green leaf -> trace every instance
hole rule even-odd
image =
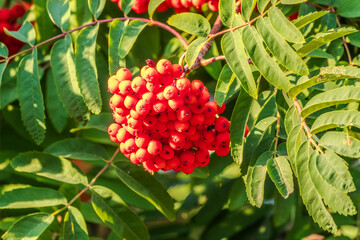
[[[53,221],[55,217],[47,213],[36,213],[30,214],[21,218],[12,225],[11,228],[1,237],[5,240],[36,240],[46,229]]]
[[[94,16],[96,20],[99,17],[103,10],[105,6],[106,0],[88,0],[88,5],[91,12]]]
[[[241,172],[244,173],[246,172],[248,167],[249,163],[254,156],[257,148],[260,144],[264,137],[264,136],[271,126],[276,122],[277,118],[275,117],[267,117],[258,122],[255,126],[249,133],[246,140],[242,153],[242,165],[240,168]]]
[[[292,105],[287,111],[286,113],[284,122],[285,128],[287,135],[289,135],[290,131],[298,124],[300,123],[300,120],[297,114],[296,108],[295,105]]]
[[[0,109],[1,109],[3,105],[2,102],[2,96],[3,96],[2,92],[4,88],[3,85],[2,80],[3,74],[5,70],[6,66],[7,68],[8,61],[4,61],[6,62],[0,63],[0,94],[1,92],[0,96],[1,94],[0,99]]]
[[[294,187],[292,171],[290,165],[288,161],[285,157],[281,156],[282,157],[271,158],[267,163],[267,171],[270,177],[275,184],[279,192],[285,199],[289,197],[290,194],[294,191]]]
[[[343,17],[349,18],[353,18],[360,17],[360,3],[359,1],[349,0],[342,0],[340,5],[339,3],[336,10],[336,13]]]
[[[239,29],[228,33],[224,35],[221,41],[221,47],[224,53],[227,62],[229,66],[233,72],[240,81],[242,86],[247,93],[254,98],[257,98],[257,90],[255,81],[251,71],[250,66],[248,62],[248,58],[245,52],[244,46],[240,40],[242,34]]]
[[[200,52],[203,47],[209,40],[209,38],[205,38],[201,37],[193,41],[188,47],[186,51],[185,60],[189,67],[191,68],[194,64],[196,61]]]
[[[341,28],[339,29],[333,30],[315,35],[315,38],[305,44],[299,49],[297,51],[298,55],[301,57],[305,56],[315,50],[329,42],[330,42],[336,39],[352,33],[356,32],[357,30],[353,28]]]
[[[269,4],[270,0],[257,0],[257,7],[259,12],[262,13],[263,13],[268,4]]]
[[[129,14],[129,12],[130,12],[133,5],[135,1],[136,0],[120,0],[121,2],[121,8],[125,15]]]
[[[66,111],[61,101],[57,92],[55,84],[53,75],[51,70],[48,70],[46,76],[46,91],[45,100],[47,113],[49,118],[55,129],[58,133],[61,133],[65,128],[66,127],[69,116]]]
[[[317,118],[316,119],[311,128],[311,133],[314,134],[331,129],[339,127],[340,128],[351,126],[356,126],[354,127],[360,128],[360,112],[356,110],[337,110],[339,111],[334,111],[325,113],[321,115]]]
[[[107,133],[108,126],[114,121],[112,114],[104,112],[105,113],[101,113],[98,115],[91,115],[89,122],[85,126],[71,129],[70,131],[71,133],[82,130],[83,129],[96,129]]]
[[[235,180],[231,188],[229,195],[229,210],[232,211],[233,211],[245,205],[247,202],[246,190],[244,182],[242,178],[239,178]]]
[[[47,3],[47,10],[50,17],[54,24],[58,27],[63,31],[65,31],[69,25],[70,15],[69,0],[48,0]]]
[[[170,220],[175,220],[175,213],[173,200],[164,188],[153,176],[146,172],[140,167],[133,164],[129,162],[116,162],[114,164],[116,173],[121,180],[130,188],[138,194],[143,197],[151,203],[162,213]]]
[[[106,150],[100,145],[85,139],[77,138],[67,138],[69,139],[64,139],[51,144],[43,151],[52,155],[59,156],[76,159],[85,160],[97,160],[102,159],[106,160],[108,157]]]
[[[256,5],[257,0],[242,0],[241,5],[241,13],[244,18],[245,19],[249,21],[253,11]]]
[[[335,188],[340,190],[344,192],[351,192],[356,190],[354,182],[352,177],[348,169],[347,163],[334,152],[332,150],[328,150],[323,154],[319,154],[315,157],[316,159],[316,167],[324,180],[328,183]]]
[[[52,70],[54,77],[56,87],[61,100],[67,111],[72,117],[79,121],[83,121],[87,120],[88,116],[88,110],[83,100],[79,87],[76,76],[76,72],[73,53],[73,49],[70,35],[68,35],[63,39],[57,41],[52,48],[51,53],[51,58],[50,62]]]
[[[153,17],[153,15],[155,11],[158,7],[161,4],[166,0],[150,0],[149,4],[148,5],[148,10],[149,18],[152,19]]]
[[[356,78],[360,78],[360,69],[356,67],[350,66],[336,66],[332,67],[328,67],[322,68],[319,70],[312,72],[311,74],[313,77],[308,80],[297,85],[289,89],[289,94],[291,98],[292,98],[296,97],[299,93],[308,88],[323,82],[332,81],[342,79],[351,78],[349,79]]]
[[[295,43],[301,43],[305,42],[304,36],[302,34],[293,23],[289,21],[286,17],[281,11],[281,10],[275,7],[272,7],[269,12],[269,18],[271,23],[275,30],[287,40],[287,41]]]
[[[289,81],[284,74],[280,68],[267,53],[264,47],[260,36],[256,30],[253,26],[247,26],[244,30],[242,36],[242,40],[245,47],[251,59],[255,66],[268,82],[278,88],[287,91],[291,86]]]
[[[343,215],[353,215],[356,213],[356,209],[352,202],[350,198],[347,194],[336,188],[335,188],[324,180],[318,168],[317,164],[317,160],[320,154],[314,150],[310,157],[309,166],[308,166],[312,182],[321,196],[322,196],[325,203],[327,205],[333,210]]]
[[[145,27],[148,24],[145,22],[143,22],[139,20],[133,20],[127,25],[126,25],[122,36],[119,45],[119,56],[120,58],[124,58],[130,51],[134,44],[137,38],[141,32]]]
[[[226,99],[227,96],[230,89],[231,84],[233,83],[236,77],[233,73],[229,66],[230,65],[225,64],[221,72],[216,86],[214,99],[219,106],[223,106],[222,105]]]
[[[266,175],[266,167],[267,163],[272,157],[272,151],[268,151],[264,153],[260,155],[260,156],[254,163],[250,163],[250,165],[247,172],[246,179],[246,191],[249,202],[253,205],[257,207],[261,207],[262,204],[264,199],[264,187]]]
[[[306,0],[281,0],[281,3],[284,4],[289,4],[290,5],[297,4],[308,1]]]
[[[298,171],[296,167],[296,159],[298,151],[300,147],[304,141],[307,141],[307,138],[303,130],[303,127],[301,123],[300,123],[293,127],[293,128],[288,135],[288,138],[286,144],[288,155],[289,161],[296,177],[298,177]]]
[[[267,18],[259,18],[256,24],[258,30],[264,41],[268,47],[271,52],[280,63],[288,69],[299,75],[308,75],[309,71],[306,65],[302,60],[290,46],[281,36],[281,35],[277,33],[270,23],[269,19]]]
[[[236,7],[235,2],[236,1],[220,0],[218,4],[219,4],[219,15],[222,22],[225,26],[230,27],[232,24],[234,20]]]
[[[45,207],[61,205],[65,205],[67,202],[64,196],[58,192],[52,189],[48,188],[28,187],[24,188],[20,188],[7,191],[2,194],[0,198],[0,209],[15,209],[30,208]]]
[[[314,12],[311,12],[305,15],[301,16],[300,16],[296,19],[291,22],[299,29],[303,28],[304,27],[308,24],[322,17],[328,13],[330,12],[328,11],[318,11]]]
[[[93,20],[93,16],[89,8],[88,2],[86,1],[76,1],[76,14],[77,26],[81,26],[91,22]]]
[[[360,87],[348,86],[343,86],[343,87],[332,89],[314,96],[314,97],[310,99],[308,103],[306,104],[301,113],[301,117],[305,118],[311,114],[319,110],[333,105],[340,104],[344,104],[352,102],[356,102],[360,101]]]
[[[246,93],[242,88],[240,91],[232,113],[230,121],[233,123],[230,126],[231,151],[231,154],[234,160],[238,164],[242,164],[243,160],[244,137],[246,124],[250,115],[250,111],[256,102],[253,98]]]
[[[347,133],[341,132],[336,132],[330,131],[332,132],[326,132],[321,138],[318,144],[323,147],[327,149],[330,149],[343,156],[353,158],[360,158],[360,141],[357,139],[348,135]]]
[[[185,12],[187,13],[182,13],[174,15],[169,18],[167,22],[170,25],[188,33],[202,37],[206,37],[210,32],[211,28],[211,26],[209,22],[206,18],[199,14],[191,13]]]
[[[7,58],[9,53],[7,47],[4,43],[0,42],[0,57],[6,58],[6,56]]]
[[[111,23],[108,40],[108,45],[109,47],[108,52],[109,74],[112,75],[116,74],[119,68],[124,67],[124,62],[125,60],[120,58],[119,55],[119,44],[124,32],[124,30],[127,24],[127,22],[122,21],[118,19],[116,19]]]
[[[105,224],[113,230],[120,238],[125,239],[135,239],[141,240],[150,239],[146,228],[144,224],[138,216],[134,212],[129,209],[119,196],[109,189],[101,186],[95,186],[91,188],[92,194],[92,203],[93,207],[97,214]]]
[[[75,59],[76,73],[79,84],[80,90],[86,104],[91,112],[97,114],[101,113],[102,102],[98,80],[98,77],[95,59],[96,49],[96,41],[99,28],[99,24],[94,25],[96,26],[92,26],[82,29],[76,40],[75,51]]]
[[[87,230],[86,223],[80,211],[76,208],[72,206],[70,206],[64,218],[64,231],[63,233],[64,239],[83,240],[88,240],[89,238]]]
[[[38,71],[37,52],[36,48],[32,53],[24,57],[21,61],[19,65],[17,76],[17,85],[21,115],[22,120],[27,130],[36,144],[42,143],[45,137],[45,132],[46,128],[45,123],[45,112],[43,96],[42,93]]]
[[[26,43],[32,46],[34,45],[36,37],[36,33],[34,28],[33,26],[30,22],[26,21],[21,25],[21,28],[17,31],[8,31],[5,27],[4,30],[6,34],[15,38],[22,42]]]
[[[296,167],[298,171],[298,178],[300,193],[301,196],[310,216],[312,216],[313,220],[318,223],[320,227],[332,233],[337,233],[337,227],[331,215],[327,210],[322,200],[322,198],[312,181],[309,170],[309,164],[310,156],[313,151],[308,142],[306,140],[300,147],[297,153],[296,160]]]
[[[20,153],[12,160],[11,165],[15,171],[21,172],[32,173],[41,176],[56,180],[62,182],[73,184],[80,184],[87,185],[88,181],[86,177],[76,165],[72,163],[68,160],[63,158],[58,158],[51,155],[39,152],[28,152],[24,153]]]
[[[33,1],[34,5],[34,13],[36,18],[35,23],[36,35],[36,39],[38,42],[42,42],[52,37],[53,35],[53,25],[49,16],[46,9],[47,1],[45,0],[35,0]]]

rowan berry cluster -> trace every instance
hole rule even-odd
[[[190,80],[182,76],[183,70],[179,64],[172,64],[168,59],[161,59],[156,63],[152,60],[147,60],[147,65],[141,69],[141,76],[133,77],[131,72],[125,68],[119,69],[116,74],[108,78],[108,89],[113,94],[109,102],[115,122],[108,127],[108,132],[112,141],[120,144],[119,149],[133,164],[142,164],[145,169],[150,172],[174,170],[188,174],[192,173],[195,167],[204,167],[210,162],[209,150],[213,151],[220,156],[226,156],[230,150],[230,134],[229,129],[230,123],[224,116],[219,116],[225,109],[224,103],[221,108],[214,102],[210,101],[210,95],[207,89],[200,80]]]
[[[165,0],[157,9],[157,11],[162,12],[167,10],[170,8],[174,8],[175,12],[178,13],[185,12],[189,12],[191,8],[194,8],[199,11],[200,10],[202,5],[208,3],[208,8],[212,11],[218,11],[219,0]],[[135,0],[133,6],[132,5],[132,10],[138,14],[140,14],[144,13],[148,11],[148,5],[150,1],[151,0]],[[117,2],[120,9],[121,9],[121,1],[119,0],[110,0],[113,2]]]
[[[19,30],[20,26],[17,22],[18,19],[22,17],[25,13],[26,12],[24,6],[21,4],[16,4],[10,9],[0,9],[0,42],[3,42],[7,47],[9,51],[9,54],[12,55],[16,53],[22,48],[23,44],[23,43],[13,38],[6,35],[4,29],[6,29],[10,31],[15,31]]]

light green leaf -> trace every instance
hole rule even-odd
[[[15,209],[30,208],[45,207],[61,205],[65,205],[67,202],[64,196],[58,192],[52,189],[48,188],[27,187],[25,188],[19,188],[4,192],[0,197],[0,209]]]
[[[146,228],[142,221],[134,212],[129,209],[119,196],[109,189],[101,186],[95,186],[91,188],[92,194],[92,204],[94,209],[103,222],[115,232],[117,236],[123,239],[145,240],[150,238]]]
[[[134,44],[137,38],[141,32],[145,27],[148,24],[145,22],[143,22],[139,20],[133,20],[127,25],[126,25],[122,36],[119,45],[119,56],[120,58],[124,58],[130,51]]]
[[[300,147],[297,153],[296,158],[296,166],[298,173],[298,178],[300,193],[301,196],[310,216],[312,216],[313,220],[318,223],[320,227],[332,233],[337,233],[337,227],[331,215],[327,210],[322,200],[322,196],[321,196],[316,188],[313,183],[310,174],[309,165],[310,157],[313,151],[313,150],[309,144],[306,140]]]
[[[300,120],[297,114],[296,108],[295,105],[292,105],[287,111],[286,113],[284,122],[285,128],[287,135],[289,135],[290,131],[298,124],[300,123]]]
[[[88,0],[88,5],[91,12],[94,16],[96,20],[99,17],[103,10],[105,6],[106,0]]]
[[[342,28],[334,30],[333,30],[315,35],[315,38],[305,44],[299,49],[297,51],[298,55],[301,57],[305,56],[315,50],[329,42],[346,35],[356,32],[357,30],[353,28]]]
[[[55,217],[47,213],[36,213],[30,214],[21,218],[12,225],[11,228],[1,237],[5,240],[36,240],[46,229],[53,221]]]
[[[201,37],[193,41],[188,47],[186,51],[185,60],[189,67],[191,68],[194,64],[196,61],[200,52],[203,47],[209,40],[209,38],[205,38]]]
[[[360,100],[360,87],[348,86],[343,86],[343,87],[332,89],[325,92],[319,94],[310,99],[308,103],[306,104],[301,113],[301,117],[305,118],[311,114],[319,110],[333,105],[340,104],[344,104],[352,102],[359,102]]]
[[[231,151],[231,154],[234,160],[238,164],[242,164],[243,160],[243,156],[244,138],[246,124],[248,120],[249,116],[251,112],[250,111],[256,102],[253,98],[246,93],[242,88],[240,91],[232,113],[230,121],[233,123],[230,126]]]
[[[326,132],[321,138],[318,144],[323,147],[329,149],[330,149],[343,156],[353,158],[360,158],[360,141],[357,139],[348,135],[347,133],[341,132],[334,132],[330,131],[332,132]]]
[[[161,4],[166,0],[150,0],[149,4],[148,5],[148,10],[149,18],[152,19],[153,17],[153,15],[155,11],[158,7]]]
[[[167,22],[170,25],[188,33],[202,37],[206,37],[210,32],[211,28],[209,21],[206,18],[199,14],[191,13],[185,12],[187,13],[182,13],[174,15],[169,18]]]
[[[256,5],[257,0],[242,0],[241,3],[241,13],[244,18],[244,19],[249,20]]]
[[[343,215],[353,215],[356,213],[356,209],[352,202],[350,198],[347,194],[336,188],[335,188],[326,181],[324,179],[320,173],[317,164],[317,160],[321,154],[314,150],[310,157],[309,164],[308,168],[310,173],[311,179],[318,192],[322,196],[325,203],[327,205],[333,210]]]
[[[231,84],[233,83],[236,77],[233,73],[229,66],[226,63],[223,68],[221,72],[216,86],[214,99],[219,106],[221,106],[224,102],[225,101],[227,96],[230,89]]]
[[[234,20],[236,7],[235,2],[235,1],[224,0],[220,0],[218,4],[219,4],[219,15],[222,22],[225,26],[230,27],[232,24]]]
[[[116,162],[114,164],[116,173],[121,180],[130,188],[138,194],[143,197],[151,203],[162,213],[170,220],[175,220],[175,213],[173,200],[164,188],[153,176],[146,172],[140,167],[133,164],[129,162]]]
[[[133,5],[135,1],[136,0],[118,0],[121,1],[121,8],[125,15],[129,14],[129,12],[130,12]]]
[[[263,45],[261,38],[256,29],[252,26],[247,26],[244,30],[242,36],[242,40],[245,47],[251,59],[255,66],[268,82],[278,88],[287,91],[291,86],[289,81],[284,74],[280,68],[267,53]]]
[[[76,40],[75,49],[75,59],[76,73],[79,84],[80,90],[87,106],[92,113],[99,114],[101,111],[102,106],[102,102],[98,80],[98,77],[95,59],[96,49],[96,41],[99,28],[99,24],[94,25],[96,26],[92,26],[82,29]]]
[[[247,172],[246,179],[246,191],[249,202],[253,205],[257,207],[261,207],[264,197],[264,186],[266,174],[266,169],[267,163],[272,157],[272,153],[271,151],[267,151],[261,155],[260,156],[254,163],[250,163],[250,165]]]
[[[8,31],[5,27],[4,30],[6,34],[15,38],[22,42],[26,43],[32,46],[34,45],[36,37],[36,33],[34,28],[33,26],[30,22],[26,21],[21,25],[21,28],[17,31]]]
[[[290,165],[288,161],[285,157],[281,157],[271,158],[267,163],[267,171],[270,177],[275,184],[279,192],[285,199],[289,197],[290,194],[294,191],[294,187],[292,171]]]
[[[85,160],[97,160],[102,159],[106,160],[108,157],[106,150],[100,145],[85,139],[77,138],[71,138],[67,139],[64,139],[51,144],[43,151],[52,155],[59,156],[76,159]]]
[[[109,47],[108,52],[109,74],[112,75],[116,74],[117,70],[122,67],[125,67],[125,60],[120,58],[119,55],[119,44],[124,32],[125,27],[127,26],[128,22],[126,22],[116,19],[111,23],[108,40],[108,45]]]
[[[64,129],[66,127],[69,116],[66,111],[61,101],[57,92],[55,84],[53,75],[51,70],[48,70],[46,76],[46,94],[45,98],[46,108],[48,115],[49,118],[53,125],[55,129],[58,133],[61,133]]]
[[[296,19],[291,22],[299,29],[303,28],[304,27],[308,24],[314,21],[319,18],[320,18],[330,12],[328,11],[318,11],[314,12],[311,12],[305,15],[301,16],[300,16]]]
[[[311,133],[313,134],[335,128],[339,127],[340,128],[346,127],[349,126],[354,126],[358,128],[360,128],[360,112],[356,110],[337,110],[339,111],[334,111],[325,113],[319,116],[315,121],[311,127]]]
[[[58,27],[64,32],[67,28],[69,24],[70,15],[69,0],[48,0],[47,3],[47,10],[50,17],[54,24]]]
[[[64,218],[64,230],[63,235],[64,233],[64,239],[71,240],[88,240],[89,238],[88,234],[85,220],[80,211],[76,208],[72,206],[70,206]]]
[[[289,94],[291,98],[295,98],[298,94],[304,90],[320,83],[342,79],[353,78],[360,78],[360,69],[356,67],[350,66],[335,66],[333,67],[328,67],[322,68],[311,73],[312,77],[308,80],[297,85],[289,89]]]
[[[301,123],[300,123],[293,127],[293,128],[288,135],[288,138],[286,144],[289,161],[296,177],[298,177],[298,171],[296,167],[296,159],[298,151],[298,150],[304,141],[307,141],[307,138],[303,130],[303,127]]]
[[[257,0],[257,7],[259,12],[262,13],[263,13],[265,9],[268,5],[270,1],[271,0]]]
[[[281,11],[281,10],[276,7],[272,7],[269,12],[269,18],[271,23],[275,30],[287,40],[287,41],[295,43],[301,43],[305,42],[304,36],[302,34],[293,23],[289,21],[286,17]]]
[[[61,100],[67,111],[72,117],[79,121],[84,121],[88,119],[88,110],[83,100],[79,87],[76,76],[75,61],[74,63],[73,49],[70,35],[68,35],[63,39],[57,41],[54,45],[51,51],[51,58],[50,62],[52,70],[54,77],[56,87]]]
[[[6,58],[6,56],[7,58],[9,53],[7,47],[4,43],[0,42],[0,57]]]
[[[297,4],[308,1],[306,0],[281,0],[281,3],[284,4],[289,4],[290,5]]]
[[[281,36],[281,35],[277,33],[270,23],[269,19],[267,18],[262,18],[258,19],[256,25],[261,36],[271,52],[280,63],[288,69],[299,75],[308,75],[309,71],[305,63],[296,53],[290,46]]]
[[[40,82],[38,70],[37,53],[37,49],[34,49],[32,53],[24,57],[21,61],[19,65],[17,76],[17,87],[22,120],[26,129],[29,133],[36,144],[42,143],[45,137],[45,132],[46,128],[45,123],[45,113],[44,102]]]
[[[254,98],[257,98],[257,90],[255,81],[249,64],[247,55],[246,55],[243,43],[239,40],[243,34],[239,30],[235,30],[235,31],[227,33],[224,35],[221,41],[221,46],[225,56],[227,62],[229,66],[233,72],[240,81],[242,86],[247,93]]]
[[[56,180],[62,182],[73,184],[80,184],[87,185],[88,181],[86,177],[76,165],[72,163],[68,160],[63,158],[58,158],[51,155],[39,152],[28,152],[24,153],[20,153],[12,160],[11,165],[15,171],[21,172],[32,173],[41,176]]]

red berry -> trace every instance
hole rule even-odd
[[[164,90],[164,96],[167,100],[172,99],[173,99],[178,96],[178,89],[176,87],[169,85],[171,86],[167,86]]]
[[[136,77],[132,80],[131,85],[131,86],[134,92],[137,93],[141,93],[145,91],[146,91],[146,82],[143,78],[139,77]]]
[[[245,130],[244,137],[248,137],[247,136],[249,132],[249,128],[247,124],[245,127]]]
[[[200,167],[203,167],[208,165],[210,161],[210,157],[209,152],[208,150],[204,150],[200,149],[195,152],[195,157],[196,161]]]
[[[125,145],[124,146],[126,151],[130,153],[133,152],[135,152],[138,148],[135,143],[135,139],[133,138],[129,138],[129,139],[125,141]]]
[[[116,136],[117,140],[120,142],[125,142],[128,138],[129,140],[130,135],[129,134],[125,128],[120,128],[118,131],[117,135]]]
[[[124,102],[124,106],[129,109],[135,109],[136,106],[138,102],[138,99],[135,97],[131,95],[127,95],[129,96],[126,96]]]
[[[121,125],[117,123],[111,123],[108,128],[108,133],[109,135],[114,137],[116,136],[118,132],[121,127]]]
[[[163,59],[159,60],[156,66],[157,71],[161,74],[167,74],[172,73],[172,65],[170,61],[166,59]]]
[[[174,126],[176,130],[176,131],[181,132],[185,132],[190,126],[189,122],[187,121],[178,121],[178,120],[174,122]]]
[[[140,148],[136,151],[136,157],[139,162],[142,163],[151,159],[151,156],[146,149]]]
[[[177,110],[176,114],[177,112],[177,119],[180,121],[186,121],[190,120],[191,116],[192,116],[190,108],[186,106],[182,106]]]
[[[174,78],[178,78],[182,76],[181,75],[183,74],[183,68],[178,64],[173,64],[172,67],[172,74]]]
[[[141,99],[137,102],[137,103],[135,107],[136,112],[140,115],[144,116],[148,114],[149,113],[151,109],[151,105],[147,103],[146,102],[145,100]]]
[[[230,142],[230,133],[226,131],[227,132],[222,132],[217,135],[216,136],[216,143],[219,144],[224,145],[228,145]]]
[[[225,103],[223,103],[221,107],[218,105],[217,106],[217,110],[218,114],[222,114],[224,112],[225,108]]]
[[[152,155],[156,155],[160,153],[162,149],[162,145],[160,141],[156,140],[151,140],[148,145],[147,149],[150,154]]]
[[[154,116],[148,116],[144,118],[143,123],[145,127],[150,128],[154,127],[157,121],[157,118]]]
[[[188,166],[188,165],[192,165],[195,161],[195,155],[192,151],[188,150],[183,152],[180,154],[180,160],[182,164]]]
[[[13,18],[18,18],[22,17],[25,13],[25,10],[23,5],[19,4],[15,4],[12,8],[11,10],[11,14]]]
[[[191,83],[189,79],[185,78],[179,78],[176,82],[176,88],[180,91],[185,91],[189,89],[190,89],[191,85]]]
[[[128,96],[126,95],[130,95],[134,92],[133,91],[131,87],[131,81],[127,80],[126,80],[119,82],[119,92],[122,94]]]
[[[191,82],[191,88],[193,93],[198,94],[202,91],[203,91],[204,87],[204,84],[199,80],[195,80]]]
[[[205,116],[202,114],[194,114],[190,120],[190,124],[196,127],[201,125],[203,124],[205,120]]]
[[[173,158],[175,153],[174,154],[174,150],[169,146],[167,145],[164,145],[160,153],[160,157],[166,160],[169,160]]]
[[[147,148],[148,144],[150,140],[150,139],[149,135],[148,135],[144,133],[140,133],[142,134],[138,134],[135,138],[135,143],[138,148],[145,148],[143,149]]]
[[[154,166],[159,169],[163,169],[165,168],[167,164],[166,160],[160,157],[156,157],[154,160]]]
[[[182,97],[178,96],[172,99],[168,100],[168,104],[171,109],[175,110],[179,108],[184,105],[184,101]]]
[[[148,67],[153,67],[151,68],[155,67],[155,63],[154,60],[150,59],[147,59],[146,62]]]
[[[149,67],[147,70],[145,70],[143,78],[148,82],[155,82],[155,81],[159,82],[159,79],[160,75],[158,71],[154,68]]]
[[[119,91],[119,81],[117,77],[115,76],[111,76],[108,80],[107,85],[108,83],[108,88],[109,92],[114,93],[118,93]]]
[[[219,132],[223,132],[228,130],[230,126],[230,124],[229,120],[228,120],[224,117],[221,116],[215,120],[215,129]]]
[[[121,68],[117,71],[116,75],[120,82],[121,81],[126,80],[130,80],[132,79],[132,75],[131,71],[126,68]]]

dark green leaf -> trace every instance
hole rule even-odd
[[[32,173],[41,176],[56,180],[62,182],[73,184],[80,184],[87,185],[88,183],[86,176],[79,169],[76,165],[72,163],[68,160],[63,158],[58,158],[51,155],[39,152],[27,152],[25,153],[20,153],[12,160],[11,165],[15,171],[21,172]]]
[[[225,56],[227,62],[229,66],[233,72],[240,81],[242,86],[247,93],[254,98],[257,98],[257,90],[255,81],[249,64],[247,55],[246,55],[243,43],[239,40],[243,34],[239,30],[235,30],[235,31],[227,33],[224,35],[221,41],[221,46]]]
[[[226,64],[223,68],[221,72],[216,86],[214,99],[220,107],[222,105],[226,99],[227,96],[231,85],[234,81],[236,77],[235,76],[228,65]]]
[[[271,23],[276,31],[286,39],[287,41],[297,43],[301,43],[305,42],[305,40],[302,34],[293,23],[289,21],[286,17],[281,11],[281,10],[276,7],[272,7],[269,12],[269,18]]]
[[[175,220],[175,213],[173,200],[163,187],[153,176],[146,172],[140,167],[136,166],[129,162],[114,162],[116,172],[119,178],[130,188],[141,196],[148,200],[151,203],[170,220]]]
[[[284,74],[280,68],[267,53],[264,47],[260,36],[256,30],[253,26],[247,26],[244,30],[242,36],[242,40],[245,47],[251,59],[255,66],[269,83],[280,89],[287,91],[291,86],[289,81]]]
[[[269,19],[267,18],[261,18],[258,20],[256,25],[261,36],[271,52],[281,64],[290,70],[297,74],[302,75],[308,75],[309,71],[306,65],[302,60],[290,46],[281,36],[281,35],[277,33],[270,23]]]
[[[55,217],[47,213],[43,213],[39,212],[40,213],[36,213],[30,214],[21,218],[12,225],[11,228],[1,237],[5,240],[36,240],[46,229],[53,221]]]
[[[4,61],[6,62],[0,63],[0,110],[3,106],[7,105],[7,103],[3,105],[2,98],[3,100],[4,93],[3,95],[4,86],[2,77],[3,79],[3,74],[5,70],[6,66],[7,68],[8,61]],[[6,91],[7,93],[10,91]]]
[[[209,38],[205,38],[201,37],[193,41],[188,47],[186,51],[185,60],[189,67],[191,68],[194,64],[196,61],[200,52],[203,47],[209,40]]]
[[[67,0],[48,0],[47,3],[47,10],[50,17],[54,24],[58,27],[63,31],[65,31],[69,25],[70,15],[69,1]]]
[[[101,112],[102,104],[99,85],[98,81],[98,77],[95,59],[96,49],[96,41],[99,28],[99,24],[94,25],[96,26],[92,26],[82,29],[76,40],[75,51],[75,62],[77,78],[79,83],[80,90],[87,106],[92,113],[98,114]]]
[[[5,27],[4,32],[5,30],[6,34],[15,38],[22,42],[26,43],[32,46],[33,45],[34,45],[36,37],[36,33],[34,28],[32,24],[30,22],[26,21],[21,25],[21,28],[17,31],[8,31]]]
[[[257,0],[242,0],[241,5],[241,14],[243,15],[244,19],[249,20],[256,5]]]
[[[9,53],[7,48],[6,45],[4,43],[0,42],[0,57],[6,58],[6,56],[7,58]]]
[[[119,44],[124,32],[124,30],[127,24],[128,23],[117,19],[112,22],[110,28],[108,40],[108,44],[109,48],[108,51],[109,73],[111,75],[117,74],[116,73],[120,67],[124,67],[124,60],[119,57]]]
[[[81,26],[92,21],[93,19],[92,13],[91,12],[87,1],[76,1],[76,12],[77,26]]]
[[[133,20],[127,25],[126,25],[122,36],[119,45],[119,56],[120,58],[124,58],[129,52],[133,46],[138,36],[148,23],[144,22],[143,22],[139,20]]]
[[[40,82],[38,71],[37,53],[37,49],[34,49],[33,53],[26,56],[22,59],[19,65],[17,77],[17,86],[22,120],[27,130],[35,142],[39,145],[44,140],[45,136],[45,113],[44,102]]]
[[[209,21],[206,18],[199,14],[191,13],[182,13],[171,16],[168,20],[168,24],[181,30],[189,33],[195,35],[202,37],[206,37],[210,32],[211,28]]]
[[[126,15],[130,12],[133,5],[135,1],[136,0],[120,0],[121,2],[121,8],[125,15]]]
[[[338,14],[343,17],[349,18],[353,18],[360,17],[360,2],[355,0],[342,0],[340,5],[339,3],[336,12]]]
[[[340,110],[338,111],[334,111],[322,114],[317,118],[316,119],[311,128],[311,133],[313,134],[335,128],[339,127],[354,126],[358,128],[360,128],[360,112],[356,110]]]
[[[64,196],[58,192],[52,189],[48,188],[27,187],[25,188],[19,188],[4,192],[0,198],[0,209],[14,209],[29,208],[44,207],[61,205],[65,205],[67,202]]]
[[[88,110],[83,100],[79,87],[76,76],[75,61],[74,63],[73,49],[70,35],[68,35],[63,39],[57,41],[54,45],[51,51],[51,58],[50,62],[52,70],[54,77],[56,87],[61,100],[65,107],[68,113],[78,121],[84,121],[88,119]]]
[[[158,6],[164,2],[166,0],[150,0],[150,1],[148,5],[148,13],[151,20],[153,17],[153,15]]]
[[[330,12],[328,11],[320,11],[316,12],[311,12],[306,15],[300,16],[296,19],[291,22],[299,29],[303,28],[303,27],[319,18],[320,18]]]
[[[85,160],[92,160],[107,159],[108,155],[106,151],[102,146],[87,140],[78,138],[71,138],[67,139],[63,139],[52,144],[45,148],[44,152],[57,156],[62,156],[62,157],[78,159]]]
[[[99,186],[95,186],[91,188],[92,192],[92,204],[97,214],[105,224],[113,230],[120,238],[125,239],[143,240],[150,239],[146,228],[144,224],[138,216],[128,208],[118,195],[117,196],[114,192],[107,188]]]
[[[103,10],[106,2],[106,0],[88,0],[88,5],[90,10],[96,19],[99,17]]]
[[[359,158],[360,156],[360,141],[357,139],[348,135],[347,133],[341,132],[326,132],[321,138],[318,144],[323,147],[329,149],[330,149],[343,156],[349,157],[352,158]]]
[[[275,184],[279,192],[284,198],[288,198],[290,194],[294,191],[294,187],[292,171],[290,165],[288,161],[285,157],[278,157],[274,158],[271,158],[267,163],[267,171],[270,177]]]
[[[64,218],[64,239],[75,240],[85,240],[89,239],[88,233],[87,230],[86,223],[81,213],[77,208],[70,206]]]
[[[237,209],[245,205],[247,201],[246,190],[244,182],[242,178],[238,178],[233,184],[229,194],[229,210],[232,211]]]
[[[235,16],[235,12],[236,8],[235,1],[224,0],[220,0],[219,3],[219,12],[220,18],[223,24],[226,26],[230,27],[232,24]]]

